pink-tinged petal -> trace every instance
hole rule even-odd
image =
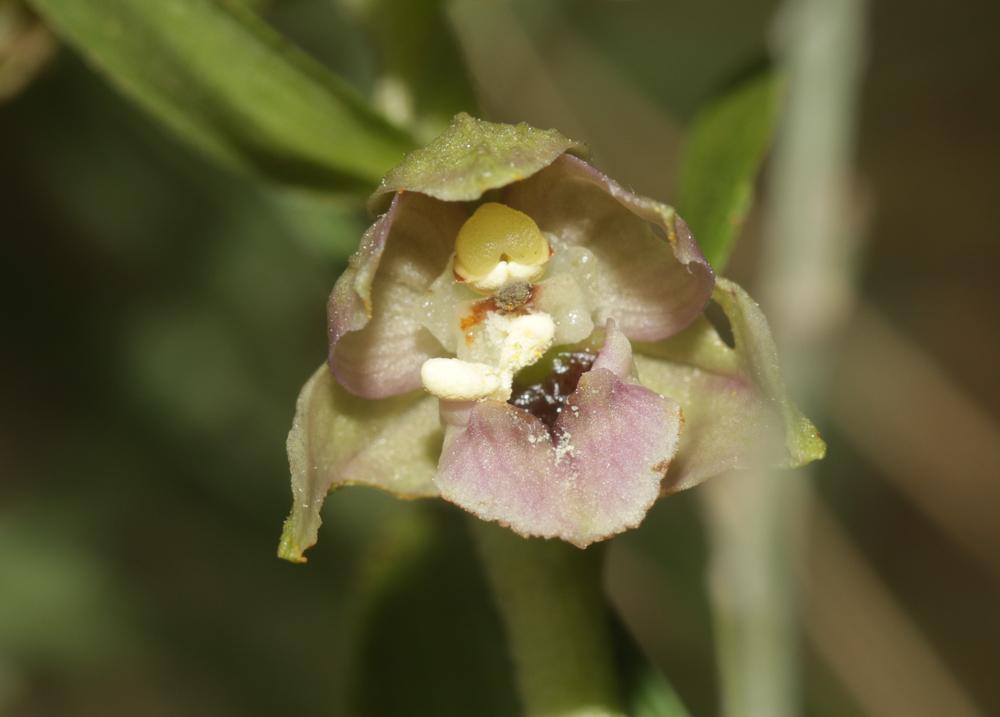
[[[328,304],[329,363],[338,381],[351,392],[369,398],[383,398],[420,388],[419,370],[425,360],[442,354],[442,348],[421,323],[421,308],[429,287],[446,266],[459,228],[468,216],[464,206],[436,201],[419,194],[402,193],[395,196],[388,210],[366,232],[347,269],[336,282]]]
[[[790,401],[781,378],[777,352],[765,318],[758,305],[737,284],[719,278],[713,297],[727,316],[735,341],[735,348],[730,348],[707,321],[701,319],[681,334],[669,340],[649,345],[637,345],[635,359],[641,383],[679,401],[684,411],[685,427],[680,449],[664,483],[664,492],[670,493],[689,488],[710,477],[731,470],[766,465],[796,467],[823,457],[826,447],[815,428]]]
[[[670,207],[631,193],[583,160],[570,155],[563,155],[549,166],[528,179],[505,188],[504,202],[529,214],[543,230],[551,232],[567,245],[584,247],[593,253],[599,264],[592,286],[599,309],[598,321],[613,317],[629,339],[653,341],[669,337],[684,329],[702,312],[712,292],[714,275],[685,224]]]
[[[585,374],[557,423],[563,432],[556,446],[557,455],[562,452],[568,460],[566,473],[585,484],[584,490],[573,490],[580,498],[568,520],[576,539],[559,536],[582,545],[637,527],[659,494],[661,482],[676,452],[682,424],[681,410],[678,404],[641,386],[623,381],[608,370],[597,368]]]
[[[286,442],[292,478],[293,506],[284,526],[278,551],[280,557],[295,562],[305,562],[304,551],[315,544],[321,522],[320,510],[327,494],[343,485],[366,485],[379,488],[400,497],[411,498],[437,495],[437,490],[433,482],[442,436],[436,399],[420,392],[381,400],[365,400],[352,395],[337,383],[325,364],[306,383],[299,396],[292,428]]]
[[[607,321],[605,328],[605,336],[603,345],[594,362],[591,369],[607,369],[620,378],[634,378],[635,370],[631,343],[619,328],[616,322],[612,319]]]
[[[484,400],[473,405],[466,415],[467,422],[461,427],[447,427],[436,483],[442,497],[485,520],[499,521],[524,534],[549,536],[560,531],[559,502],[564,499],[560,494],[559,478],[555,474],[554,454],[547,428],[539,419],[522,410],[498,401]]]
[[[483,519],[500,523],[525,536],[556,537],[583,547],[638,525],[659,495],[661,482],[677,449],[682,420],[678,404],[617,375],[632,368],[626,339],[610,325],[602,362],[609,368],[597,367],[583,375],[551,431],[538,417],[509,404],[491,401],[442,406],[442,414],[448,426],[436,482],[442,496]]]
[[[478,199],[488,190],[500,188],[530,176],[547,166],[565,152],[583,152],[583,146],[565,137],[555,130],[541,130],[523,123],[516,125],[491,123],[460,112],[452,121],[448,128],[428,145],[407,155],[402,163],[388,173],[369,201],[369,208],[374,212],[384,209],[388,197],[399,191],[417,192],[449,202],[472,201]]]

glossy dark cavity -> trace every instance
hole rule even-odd
[[[588,352],[562,352],[555,355],[552,360],[552,368],[542,381],[530,384],[520,383],[515,379],[509,403],[527,411],[540,419],[552,434],[557,419],[565,406],[568,398],[576,388],[582,375],[590,369],[597,356]]]

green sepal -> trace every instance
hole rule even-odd
[[[703,317],[678,335],[662,342],[635,344],[635,359],[641,384],[680,402],[685,421],[679,450],[664,481],[664,493],[671,493],[691,487],[726,471],[759,467],[798,467],[823,457],[827,448],[814,425],[804,417],[789,397],[782,378],[776,347],[763,312],[748,294],[735,283],[719,277],[711,298],[723,310],[736,344],[730,347],[712,324]]]
[[[459,112],[444,132],[424,147],[410,152],[403,161],[386,175],[369,201],[369,210],[374,214],[383,211],[394,193],[400,191],[418,192],[445,201],[470,201],[478,199],[487,191],[500,188],[531,176],[549,165],[567,151],[581,156],[585,151],[583,145],[565,137],[555,129],[541,130],[524,123],[513,125],[488,122]]]
[[[327,494],[337,488],[348,485],[364,485],[378,488],[400,498],[430,497],[438,494],[433,482],[442,439],[436,398],[420,392],[379,400],[364,399],[351,395],[333,379],[328,367],[324,363],[304,386],[299,396],[292,428],[287,439],[293,501],[290,513],[284,524],[277,555],[292,562],[306,562],[303,552],[316,543],[321,519],[320,512]]]

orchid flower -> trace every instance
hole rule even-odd
[[[584,148],[553,130],[490,123],[462,114],[429,146],[411,153],[385,177],[368,206],[377,217],[333,289],[328,306],[329,357],[302,388],[287,445],[292,477],[293,502],[278,554],[296,562],[317,539],[322,504],[329,491],[345,485],[371,485],[403,498],[438,496],[485,520],[499,523],[522,535],[561,539],[582,548],[637,526],[658,498],[695,485],[718,473],[759,465],[798,466],[823,456],[825,447],[812,424],[790,403],[782,383],[774,343],[761,310],[737,284],[715,276],[686,225],[671,207],[631,193],[586,161]],[[719,305],[731,328],[732,346],[703,315],[710,301]]]

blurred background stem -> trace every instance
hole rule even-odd
[[[472,519],[471,527],[506,630],[508,644],[514,664],[516,681],[527,717],[607,717],[625,714],[620,701],[609,615],[602,588],[601,575],[604,551],[601,545],[582,551],[563,542],[521,538],[508,530]]]
[[[808,415],[821,416],[821,398],[829,369],[827,358],[853,294],[849,265],[851,236],[857,233],[846,212],[866,14],[865,0],[788,0],[779,18],[775,35],[777,60],[788,78],[787,102],[775,149],[767,202],[766,238],[757,293],[771,321],[785,364],[790,393]],[[796,567],[802,558],[811,500],[807,470],[795,473],[761,472],[736,475],[706,485],[706,506],[713,551],[710,576],[722,695],[722,713],[728,717],[783,717],[802,713],[798,654]]]

